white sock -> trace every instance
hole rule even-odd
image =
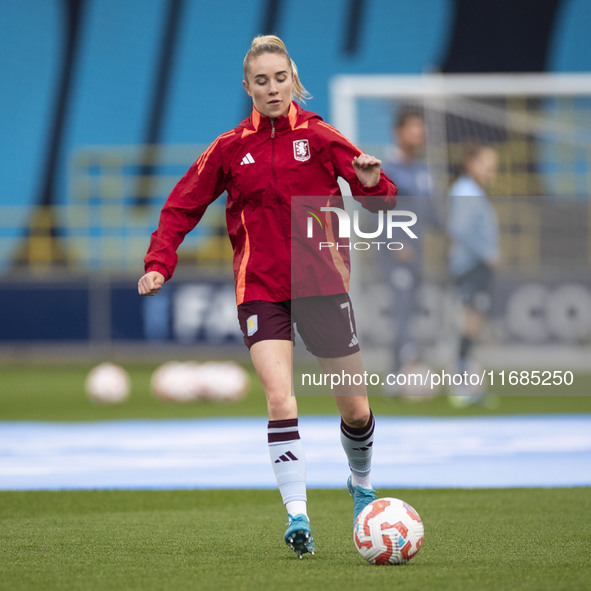
[[[347,457],[352,476],[352,482],[353,486],[360,486],[364,488],[372,488],[371,483],[371,467],[372,451],[375,422],[373,415],[370,410],[370,417],[366,426],[359,428],[348,427],[341,419],[341,443]]]
[[[291,501],[286,503],[286,507],[288,514],[293,517],[300,514],[303,514],[307,516],[307,501]]]
[[[298,430],[298,419],[268,421],[268,441],[270,458],[280,492],[289,514],[294,515],[301,513],[307,516],[306,505],[307,501],[306,486],[306,469],[304,453]]]

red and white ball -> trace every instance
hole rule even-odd
[[[85,389],[90,399],[96,402],[104,404],[118,404],[124,401],[129,395],[131,386],[129,377],[126,371],[120,366],[113,363],[105,362],[93,368],[86,377],[85,384]]]
[[[386,497],[374,501],[365,507],[359,515],[354,525],[354,543],[361,556],[372,564],[380,565],[384,564],[395,565],[406,563],[416,555],[422,546],[424,534],[424,527],[418,512],[407,503],[399,499]]]

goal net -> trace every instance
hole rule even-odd
[[[555,352],[568,350],[572,362],[591,342],[591,121],[591,75],[575,74],[375,75],[336,76],[331,82],[331,122],[363,150],[387,161],[392,157],[395,138],[394,122],[402,111],[418,112],[426,123],[426,140],[423,158],[432,180],[434,202],[445,221],[449,205],[448,190],[460,171],[462,148],[467,142],[483,143],[497,150],[500,169],[489,191],[499,222],[502,262],[497,272],[493,313],[483,343],[489,347],[489,360],[497,355],[499,365],[508,361],[508,344],[521,348],[521,358],[509,353],[509,363],[539,363],[540,350],[553,351],[553,363],[561,363]],[[424,229],[423,284],[420,308],[414,319],[415,332],[428,344],[440,343],[448,351],[457,316],[448,266],[449,240],[445,233]],[[378,265],[357,265],[357,289],[362,282],[365,296],[370,282],[385,299],[392,297],[369,272],[382,273]],[[370,344],[373,336],[364,335]]]

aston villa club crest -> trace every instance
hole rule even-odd
[[[306,161],[310,159],[310,152],[309,143],[307,139],[302,139],[300,140],[295,140],[293,143],[294,156],[295,160],[300,161]]]
[[[247,318],[247,336],[253,336],[258,330],[258,315],[256,314]]]

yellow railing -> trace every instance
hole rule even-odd
[[[157,226],[160,208],[176,182],[203,150],[203,146],[110,146],[79,149],[69,158],[67,195],[64,205],[50,207],[0,206],[0,271],[20,266],[39,273],[48,272],[57,266],[83,272],[99,269],[109,271],[138,273],[149,244],[150,235]],[[493,201],[499,215],[504,263],[506,270],[522,273],[563,266],[589,267],[591,259],[591,201],[581,198],[537,196],[495,197]],[[218,273],[230,273],[232,253],[225,227],[224,195],[207,212],[195,231],[189,234],[179,250],[179,266],[198,265]],[[501,149],[501,167],[496,194],[503,188],[524,188],[519,181],[521,172],[530,179],[524,182],[529,188],[537,184],[536,175],[517,170]],[[427,238],[427,261],[429,268],[441,272],[446,267],[446,242],[444,237],[433,234]],[[533,148],[525,142],[521,147],[526,152]],[[447,198],[442,197],[443,211]],[[514,143],[513,153],[520,147]]]

